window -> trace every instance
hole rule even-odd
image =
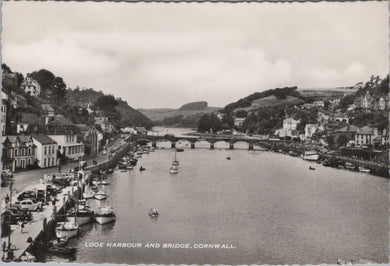
[[[47,153],[47,147],[45,145],[44,150],[44,155],[48,154]]]
[[[28,151],[28,155],[31,155],[31,148],[29,148]]]
[[[55,165],[54,162],[54,156],[52,159],[52,165],[54,166]]]
[[[48,158],[48,167],[50,167],[50,158]]]
[[[52,146],[52,153],[53,155],[55,151],[55,147],[53,146]]]
[[[44,167],[46,167],[46,157],[44,160]]]

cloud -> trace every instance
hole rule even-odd
[[[372,74],[383,76],[388,70],[388,43],[386,2],[342,3],[312,3],[283,5],[277,4],[190,4],[135,4],[117,3],[3,2],[3,61],[13,69],[25,73],[45,68],[62,77],[70,87],[91,87],[121,97],[134,107],[177,107],[189,101],[206,100],[211,105],[223,106],[256,91],[285,86],[314,87],[345,86],[368,79]]]

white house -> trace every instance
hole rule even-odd
[[[236,117],[234,120],[234,126],[238,127],[242,127],[244,122],[245,118],[240,118]]]
[[[27,76],[22,83],[20,87],[23,90],[28,94],[35,97],[39,96],[41,92],[41,88],[38,82],[30,77],[28,76]]]
[[[56,142],[57,142],[58,146],[58,151],[64,156],[68,158],[73,161],[78,160],[80,160],[84,155],[84,146],[82,143],[78,143],[77,140],[77,135],[72,131],[68,131],[64,132],[61,132],[54,134],[48,136]]]
[[[31,136],[36,147],[36,158],[38,162],[38,166],[41,168],[53,167],[58,165],[57,155],[57,151],[58,147],[57,142],[52,139],[46,135],[42,134],[37,134],[35,135],[31,135]]]
[[[306,124],[305,129],[305,138],[310,138],[318,131],[319,127],[319,125],[317,124]]]

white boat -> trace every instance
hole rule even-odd
[[[103,191],[102,190],[98,191],[96,194],[95,192],[94,198],[99,200],[103,200],[107,198],[106,193]]]
[[[102,182],[101,180],[93,180],[92,183],[93,185],[97,186],[103,183]]]
[[[75,211],[74,211],[67,215],[67,222],[75,224],[77,222],[78,225],[83,225],[93,221],[93,211],[86,209],[82,210],[77,210],[77,216]]]
[[[319,154],[315,151],[305,151],[303,157],[304,160],[313,161],[317,161],[319,158]]]
[[[105,179],[101,181],[101,184],[104,185],[109,185],[109,181]]]
[[[176,165],[172,165],[169,171],[170,174],[177,174],[179,171]]]
[[[128,164],[126,167],[126,169],[131,170],[134,168],[132,165]]]
[[[57,222],[56,228],[55,229],[56,237],[59,238],[63,238],[65,237],[69,239],[70,238],[77,236],[78,232],[78,224],[73,222]]]
[[[360,166],[359,169],[360,172],[369,173],[370,173],[370,169],[366,168],[362,166]]]
[[[110,206],[105,206],[103,207],[99,207],[96,213],[95,214],[95,218],[96,222],[100,224],[105,224],[114,221],[116,218],[114,211],[114,209]]]
[[[89,183],[85,188],[85,192],[83,194],[83,198],[86,199],[93,198],[95,194],[91,189],[89,185]]]

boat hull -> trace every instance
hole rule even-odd
[[[116,217],[115,219],[115,216],[96,216],[95,218],[96,222],[100,224],[104,224],[109,223],[115,221]]]
[[[311,161],[317,161],[319,159],[319,155],[317,154],[312,154],[310,155],[304,155],[303,158],[304,160]]]
[[[93,216],[91,215],[87,216],[83,216],[79,217],[78,215],[77,220],[77,224],[79,225],[83,225],[89,223],[93,221]],[[68,215],[67,219],[67,222],[75,223],[76,221],[75,217],[70,217]]]
[[[98,200],[102,200],[106,199],[106,195],[96,194],[95,193],[94,198]]]
[[[65,238],[63,237],[70,239],[68,238],[76,237],[78,233],[78,229],[68,229],[64,230],[56,229],[55,231],[57,239],[58,238]]]

